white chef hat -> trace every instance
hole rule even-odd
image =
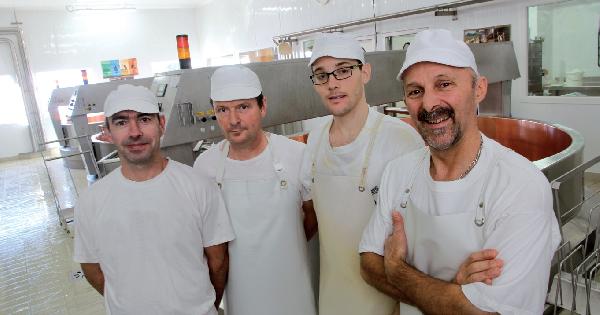
[[[142,113],[159,113],[158,101],[152,92],[148,88],[141,86],[137,86],[129,84],[122,84],[117,87],[117,89],[110,92],[107,97],[104,104],[104,113],[105,117],[110,117],[116,113],[126,110],[130,110]]]
[[[411,43],[406,52],[406,57],[402,67],[397,76],[397,80],[401,80],[404,73],[410,66],[420,62],[432,62],[455,67],[465,68],[469,67],[478,75],[478,71],[474,56],[471,50],[464,42],[454,39],[450,31],[443,29],[432,29],[419,32]]]
[[[262,87],[259,78],[253,71],[246,67],[241,65],[222,66],[216,70],[211,77],[211,85],[210,96],[213,101],[230,101],[234,100],[255,98],[262,93]]]
[[[315,40],[311,57],[308,67],[311,67],[316,60],[322,57],[327,56],[338,58],[359,60],[363,65],[365,62],[365,58],[364,51],[359,42],[355,39],[346,35],[339,34],[327,33],[328,34],[323,34]]]

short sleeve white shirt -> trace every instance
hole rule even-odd
[[[121,168],[115,170],[82,193],[75,208],[75,238],[74,261],[82,263],[99,263],[105,278],[105,288],[104,292],[107,314],[216,314],[214,289],[210,281],[207,261],[203,248],[231,241],[234,235],[224,202],[215,184],[193,172],[191,167],[169,159],[165,169],[157,176],[147,181],[137,182],[129,180],[122,175]]]
[[[461,180],[439,182],[431,180],[428,157],[417,169],[426,149],[419,150],[390,162],[382,177],[380,196],[377,208],[365,230],[359,248],[359,252],[371,252],[384,256],[384,241],[393,231],[391,212],[395,209],[404,215],[406,210],[400,207],[402,191],[409,186],[410,178],[415,175],[410,198],[415,207],[432,215],[441,216],[457,213],[475,205],[485,180],[489,182],[484,197],[487,202],[484,230],[484,243],[481,249],[490,248],[498,250],[500,259],[504,261],[502,273],[491,286],[483,283],[473,283],[462,286],[462,291],[472,304],[485,311],[507,314],[542,314],[549,277],[551,260],[560,240],[560,234],[554,213],[550,188],[547,179],[532,163],[512,151],[508,151],[495,141],[483,136],[483,146],[480,159],[469,175]],[[414,248],[415,251],[427,251],[427,248]],[[495,167],[490,176],[488,169]],[[436,253],[431,252],[432,257],[436,257]],[[497,168],[492,164],[497,161]]]

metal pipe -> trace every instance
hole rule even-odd
[[[332,31],[338,29],[349,27],[391,19],[403,17],[430,12],[433,12],[437,10],[444,9],[455,8],[475,4],[494,1],[495,0],[461,0],[452,2],[441,5],[435,5],[418,9],[410,10],[368,18],[321,27],[275,36],[273,38],[274,43],[278,44],[283,41],[310,34],[320,32]]]
[[[64,138],[59,139],[45,142],[38,144],[41,145],[45,145],[58,142],[62,142],[63,141],[76,139],[85,138],[90,136],[92,135],[85,135],[72,137]]]
[[[92,152],[90,151],[84,151],[82,152],[78,152],[66,155],[64,155],[57,157],[45,159],[46,163],[47,162],[55,160],[62,159],[70,157],[84,154]]]

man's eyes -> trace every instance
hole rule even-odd
[[[407,91],[407,96],[411,97],[415,97],[419,95],[421,92],[421,90],[417,89],[413,89],[415,90],[411,90]]]
[[[343,75],[347,74],[352,70],[349,68],[342,68],[338,69],[334,72],[338,75]]]
[[[318,80],[324,80],[326,79],[328,75],[325,73],[316,73],[318,74],[314,74],[314,77]]]

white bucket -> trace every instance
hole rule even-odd
[[[578,69],[575,69],[571,71],[566,73],[566,76],[565,85],[570,86],[582,86],[583,84],[583,71]]]

